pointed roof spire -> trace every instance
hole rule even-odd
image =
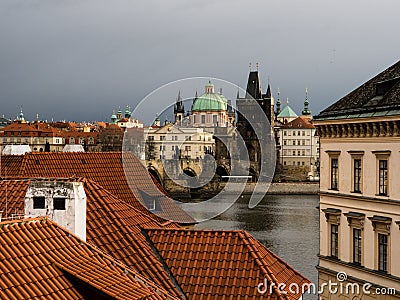
[[[272,94],[270,84],[270,78],[268,75],[268,84],[266,93],[265,97],[268,99],[272,98]]]
[[[308,105],[309,107],[308,94],[308,88],[306,88],[305,93],[306,91],[306,95],[304,103],[304,107],[302,113],[302,115],[307,115],[305,116],[311,115],[311,110],[310,112]]]
[[[239,87],[238,85],[237,90],[237,94],[236,98],[239,99],[240,98]]]
[[[281,105],[280,96],[280,90],[278,86],[277,94],[278,96],[276,104],[276,115],[279,115],[281,111],[281,107],[280,109]]]

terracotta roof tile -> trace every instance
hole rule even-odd
[[[284,129],[314,129],[315,127],[312,123],[311,119],[307,117],[303,116],[300,116],[290,122],[281,127]]]
[[[159,288],[153,283],[112,258],[79,239],[47,218],[38,218],[18,221],[4,222],[0,223],[0,299],[29,299],[33,298],[70,299],[103,299],[111,297],[115,299],[174,299],[166,291]]]
[[[54,179],[51,181],[79,181],[83,183],[87,199],[87,221],[86,225],[87,235],[87,242],[97,247],[115,258],[147,278],[151,278],[157,284],[176,296],[179,296],[176,286],[172,281],[168,273],[164,270],[163,266],[152,250],[141,230],[143,226],[166,228],[178,228],[179,226],[175,223],[169,222],[163,225],[152,218],[126,203],[116,197],[92,180],[84,179]],[[5,180],[0,182],[0,196],[5,195],[5,191],[14,190],[8,194],[8,216],[4,212],[2,217],[11,217],[10,213],[17,211],[24,211],[24,203],[25,195],[29,185],[33,180]],[[0,211],[5,210],[7,205],[3,197],[0,197]],[[43,179],[40,181],[49,181]]]
[[[24,155],[22,162],[20,157],[14,159],[10,156],[1,156],[7,159],[12,171],[7,177],[40,178],[58,178],[81,177],[92,179],[108,190],[114,195],[130,204],[144,213],[151,216],[159,221],[168,220],[173,220],[182,223],[195,223],[195,220],[184,211],[171,199],[166,196],[154,185],[149,173],[138,159],[132,155],[119,152],[61,152],[57,153],[28,153]],[[148,211],[144,206],[144,194],[156,199],[160,205],[160,209],[156,215]],[[19,164],[20,168],[19,172],[15,172]]]
[[[264,282],[264,278],[276,284],[284,283],[288,286],[292,283],[296,283],[301,287],[303,283],[309,283],[308,280],[250,235],[243,231],[219,231],[148,228],[146,231],[153,245],[189,299],[258,299],[262,296],[257,291],[258,284]],[[274,296],[280,299],[297,299],[302,295],[288,293],[287,297],[275,290]]]
[[[9,177],[13,178],[18,177],[21,171],[21,166],[25,157],[22,155],[1,155],[0,158],[0,172],[1,170],[0,177],[3,178],[9,178]]]

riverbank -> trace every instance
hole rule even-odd
[[[267,194],[280,195],[309,195],[318,195],[319,191],[319,182],[289,182],[279,183],[271,183],[268,189]],[[247,183],[243,193],[241,194],[252,194],[255,189],[256,183]],[[260,192],[263,193],[266,191],[261,188]],[[231,191],[235,193],[234,187]],[[242,187],[239,184],[238,187]]]
[[[267,194],[276,195],[319,195],[319,182],[276,182],[270,184],[268,188]],[[174,189],[169,191],[170,196],[174,198],[181,199],[202,198],[207,199],[214,196],[220,192],[221,190],[225,188],[225,183],[220,183],[218,187],[210,188],[210,186],[206,186],[196,191],[196,192],[185,190]],[[231,194],[242,194],[247,195],[251,194],[255,191],[256,183],[247,183],[245,187],[243,193],[242,191],[243,185],[234,183],[230,185],[229,190],[225,190],[226,193]],[[258,188],[259,193],[263,193],[264,194],[267,187],[263,188],[262,184]]]

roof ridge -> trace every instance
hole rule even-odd
[[[280,257],[273,252],[269,250],[266,246],[261,243],[249,233],[245,231],[245,233],[247,237],[247,239],[251,239],[253,240],[262,247],[264,247],[268,253],[272,255],[275,259],[286,266],[290,269],[296,274],[299,275],[305,279],[308,280],[306,277],[299,272],[293,267]],[[250,245],[257,254],[260,252],[255,248],[253,243],[250,243]],[[261,260],[264,258],[259,256],[257,257]],[[268,270],[271,274],[271,275],[275,277],[272,273]]]

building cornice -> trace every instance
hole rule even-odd
[[[380,203],[384,202],[388,204],[400,205],[400,200],[391,199],[387,197],[378,197],[364,196],[357,193],[357,195],[334,192],[328,191],[320,191],[319,194],[321,196],[331,196],[336,197],[349,199],[353,200],[374,202],[374,203],[378,202]]]
[[[320,138],[365,138],[388,137],[400,137],[400,122],[398,118],[391,120],[392,119],[381,120],[373,118],[375,119],[367,119],[364,121],[358,120],[358,122],[351,122],[351,120],[343,120],[340,122],[316,123],[317,131]]]

